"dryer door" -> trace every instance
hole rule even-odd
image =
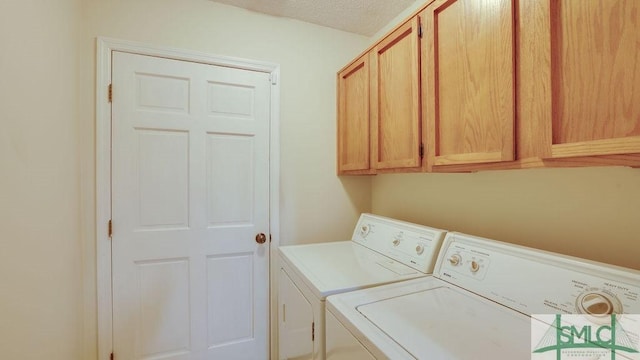
[[[312,360],[314,352],[313,332],[313,309],[311,304],[305,297],[288,275],[285,270],[281,268],[279,275],[279,292],[278,296],[279,310],[279,359]]]

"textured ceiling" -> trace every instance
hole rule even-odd
[[[371,36],[386,25],[397,15],[416,1],[414,0],[211,0],[213,1],[271,15],[295,19],[337,29],[367,36]]]

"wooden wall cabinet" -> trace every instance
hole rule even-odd
[[[425,171],[451,172],[538,167],[613,165],[640,167],[640,9],[639,0],[430,0],[408,20],[375,45],[361,58],[369,61],[369,88],[365,84],[364,75],[356,81],[362,86],[357,92],[340,87],[339,124],[357,117],[358,129],[369,130],[358,139],[339,125],[339,156],[362,159],[356,173]],[[366,109],[356,95],[367,91],[369,103]],[[348,152],[351,147],[370,150],[366,157],[362,152]],[[351,113],[342,109],[355,103],[359,110]],[[354,63],[340,73],[347,74],[358,64]],[[426,153],[423,160],[420,155],[423,145]]]
[[[428,148],[427,168],[443,172],[540,167],[555,167],[609,165],[640,166],[640,46],[640,2],[633,0],[541,0],[519,1],[507,0],[485,0],[473,1],[433,1],[421,14],[425,28],[423,52],[423,96]],[[492,33],[498,41],[484,44],[484,50],[476,53],[480,58],[454,68],[462,71],[455,77],[444,75],[450,65],[443,69],[438,63],[443,61],[442,52],[470,54],[478,49],[478,36],[466,33],[465,29],[476,29],[478,34]],[[450,90],[442,91],[451,85],[460,92],[456,95],[464,104],[461,116],[481,118],[474,114],[483,113],[494,120],[450,121],[463,128],[447,128],[447,120],[456,118],[447,114],[449,104],[442,104]],[[473,92],[487,91],[485,112],[475,101],[479,96]],[[452,142],[467,158],[456,154],[451,160],[452,148],[446,144],[453,132]],[[513,161],[509,161],[509,132],[514,138]],[[485,146],[484,154],[468,150]],[[443,41],[441,34],[456,35]],[[508,61],[508,53],[513,54],[511,67]],[[460,26],[460,20],[465,18],[467,25]],[[499,62],[504,70],[497,74]],[[467,61],[472,57],[456,56]],[[510,117],[514,126],[509,130]],[[503,151],[499,159],[500,144]],[[510,100],[514,107],[506,105]]]
[[[636,0],[538,0],[529,2],[520,10],[520,18],[524,21],[521,26],[521,90],[520,98],[524,103],[521,113],[522,130],[528,133],[528,138],[522,138],[522,158],[537,157],[554,160],[582,160],[589,163],[618,164],[636,166],[640,152],[640,45],[640,2]],[[535,54],[535,63],[528,63],[527,54]]]
[[[370,50],[338,73],[338,174],[370,174],[383,172],[416,171],[422,170],[422,145],[420,103],[419,24],[416,16],[405,23],[383,39]]]
[[[372,172],[370,152],[370,68],[369,55],[365,54],[338,73],[338,92],[337,137],[337,174],[368,174]]]
[[[419,22],[418,17],[413,17],[379,42],[371,51],[371,67],[372,71],[371,94],[371,112],[373,155],[377,172],[394,171],[414,171],[422,169],[422,149],[420,99],[420,59]]]
[[[435,166],[499,162],[515,160],[515,51],[514,0],[436,0],[420,13],[424,28],[424,35],[422,39],[422,95],[427,137],[427,165],[430,169]]]

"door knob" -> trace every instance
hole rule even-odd
[[[266,235],[264,233],[261,233],[257,234],[255,239],[258,244],[264,244],[266,241]]]

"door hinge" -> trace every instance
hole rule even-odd
[[[113,351],[110,355],[110,360],[114,360],[114,356]]]
[[[418,34],[419,38],[422,38],[423,36],[423,28],[422,24],[419,24],[418,27]]]
[[[276,85],[277,83],[277,75],[274,73],[270,73],[269,76],[269,81],[270,81],[272,85]]]
[[[423,158],[424,156],[424,144],[421,143],[419,149],[419,154],[420,158]]]
[[[111,103],[113,99],[113,92],[112,88],[113,90],[112,84],[109,84],[108,89],[108,101]]]
[[[113,233],[113,227],[112,220],[109,220],[108,223],[108,234],[109,238],[111,238]]]
[[[273,235],[269,234],[269,241],[271,244],[272,240],[272,236]]]
[[[312,341],[315,341],[315,322],[312,322],[312,331],[311,338],[312,336]]]

